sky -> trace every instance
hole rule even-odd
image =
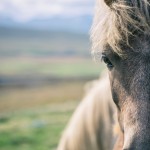
[[[92,15],[93,13],[93,8],[94,0],[0,0],[0,16],[11,18],[13,20],[17,22],[27,22],[32,20],[33,19],[47,18],[54,17],[59,17],[63,18],[71,17],[75,17],[87,15]]]

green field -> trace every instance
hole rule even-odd
[[[0,149],[3,150],[46,150],[52,150],[56,149],[58,143],[61,136],[61,134],[75,109],[84,95],[84,88],[85,82],[78,81],[74,82],[64,83],[59,84],[49,85],[45,85],[38,87],[26,87],[20,88],[18,87],[5,89],[1,89],[0,94],[1,99],[0,100]]]
[[[93,59],[79,58],[74,58],[76,57],[70,58],[50,58],[52,57],[46,58],[37,58],[19,57],[20,58],[15,58],[1,59],[0,62],[0,74],[3,75],[28,75],[26,74],[32,75],[30,74],[38,75],[42,74],[43,75],[47,75],[59,77],[80,77],[89,76],[98,77],[103,67],[99,64],[93,63],[95,62],[91,60]]]
[[[54,105],[46,106],[31,109],[27,109],[23,111],[17,111],[13,113],[9,113],[0,118],[0,149],[3,150],[51,150],[56,149],[61,133],[70,117],[74,109],[77,104],[74,102],[70,102],[66,103]]]
[[[19,86],[15,85],[8,86],[7,84],[3,87],[1,87],[0,94],[0,150],[55,150],[61,136],[63,130],[76,107],[84,95],[84,87],[87,81],[83,78],[90,77],[94,79],[99,77],[100,72],[103,70],[103,66],[94,63],[92,60],[83,58],[38,58],[18,57],[16,58],[4,58],[0,60],[0,69],[1,81],[5,76],[10,79],[14,80],[14,77],[16,77],[14,82],[18,82],[17,78],[20,78],[27,84]],[[36,82],[41,82],[42,79],[43,84],[35,84],[34,86],[28,86],[28,83],[35,79],[35,78],[40,75]],[[51,76],[58,77],[51,83],[53,79],[47,78]],[[57,78],[62,78],[63,82],[57,82]],[[76,80],[67,80],[68,78],[72,79],[76,78]]]
[[[83,95],[83,89],[84,83],[78,82],[73,83],[67,83],[59,84],[51,86],[47,86],[27,88],[19,88],[1,89],[0,94],[1,99],[0,102],[0,149],[3,150],[51,150],[56,149],[58,143],[62,132],[73,112]]]
[[[58,143],[62,132],[73,112],[84,96],[84,85],[90,80],[97,79],[104,67],[103,65],[97,64],[92,60],[90,52],[91,46],[88,34],[84,34],[68,32],[52,31],[17,28],[0,27],[0,150],[52,150],[56,149]]]

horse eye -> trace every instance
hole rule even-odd
[[[109,59],[105,54],[102,54],[101,60],[107,65],[108,69],[112,69],[113,67],[113,65]]]

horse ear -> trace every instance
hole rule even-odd
[[[107,5],[110,6],[114,1],[115,0],[104,0]]]

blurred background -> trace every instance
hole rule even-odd
[[[92,22],[94,7],[94,0],[0,0],[0,150],[54,150],[58,143],[61,133],[74,110],[84,95],[84,86],[86,82],[98,78],[103,67],[93,62],[90,52],[91,46],[89,38],[89,32]]]

